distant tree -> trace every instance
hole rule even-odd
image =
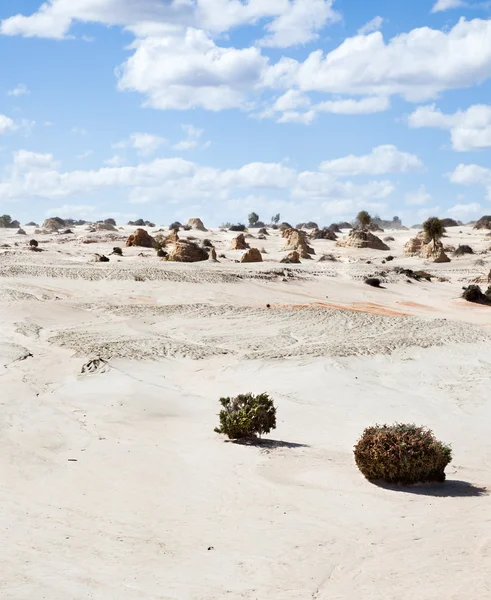
[[[272,223],[277,225],[280,221],[280,213],[277,214],[271,218],[271,221]]]
[[[251,212],[248,216],[249,226],[254,228],[259,220],[259,217],[255,212]]]
[[[0,217],[0,227],[3,228],[7,228],[11,227],[12,219],[10,215],[4,215]]]
[[[372,221],[372,219],[370,215],[367,211],[360,211],[357,216],[356,220],[358,225],[362,230],[366,230],[369,226]]]
[[[429,217],[423,224],[423,229],[427,236],[432,240],[434,244],[442,237],[445,231],[444,225],[440,219],[436,217]]]

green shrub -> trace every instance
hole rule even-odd
[[[443,482],[445,478],[444,470],[451,460],[451,448],[435,438],[431,430],[411,424],[397,424],[393,425],[376,425],[365,430],[354,449],[355,462],[362,473],[368,480],[382,480],[388,483],[398,483],[406,485],[422,482]]]
[[[264,393],[258,395],[248,394],[241,394],[233,398],[228,397],[219,399],[223,409],[219,412],[220,427],[215,428],[215,432],[226,435],[231,439],[247,439],[254,438],[263,434],[267,433],[276,428],[276,408],[273,401],[268,394]]]

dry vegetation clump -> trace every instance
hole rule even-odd
[[[334,231],[326,227],[322,229],[314,228],[311,232],[309,237],[312,239],[321,239],[333,241],[337,241],[337,237]]]
[[[364,283],[370,286],[379,288],[381,286],[381,282],[380,279],[372,277],[371,277],[364,279]]]
[[[318,262],[337,262],[337,258],[332,254],[323,254],[318,260]]]
[[[227,435],[229,439],[237,440],[252,439],[267,433],[276,428],[276,408],[273,401],[267,393],[256,395],[250,393],[245,394],[241,394],[233,398],[228,397],[220,399],[220,403],[223,407],[219,414],[220,426],[214,429],[216,433]]]
[[[394,425],[377,425],[366,428],[354,449],[355,462],[365,478],[372,481],[381,480],[388,483],[406,485],[429,482],[445,482],[445,469],[452,459],[451,447],[437,440],[431,430],[411,424],[396,424]]]
[[[258,231],[258,234],[266,236],[266,235],[270,235],[265,227],[261,227]]]
[[[468,245],[459,245],[457,249],[454,252],[454,256],[462,256],[468,254],[474,254],[474,252],[472,248]]]
[[[391,242],[396,241],[394,240],[396,239],[391,236],[387,236],[383,238],[383,241],[386,242]]]
[[[491,285],[484,294],[478,284],[474,284],[464,288],[462,298],[469,302],[487,305],[491,305]]]
[[[247,229],[245,225],[243,224],[237,224],[235,225],[231,225],[228,227],[229,231],[236,232],[245,232]]]
[[[119,256],[123,256],[123,252],[121,248],[119,247],[113,247],[113,250],[111,254],[117,255]]]

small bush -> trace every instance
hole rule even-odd
[[[395,257],[391,255],[389,255],[384,259],[388,262],[393,261]]]
[[[365,429],[360,439],[354,448],[355,463],[367,480],[380,480],[390,483],[398,483],[406,485],[428,482],[445,482],[445,468],[450,462],[452,458],[450,447],[437,440],[431,430],[411,424],[397,424],[393,425],[378,425]]]
[[[242,232],[246,231],[247,227],[243,224],[235,224],[237,225],[232,225],[229,227],[229,231],[236,232]]]
[[[468,254],[474,254],[474,252],[472,248],[468,245],[459,245],[457,249],[454,252],[454,256],[462,256]]]
[[[462,298],[469,302],[488,305],[491,304],[491,293],[489,287],[485,294],[481,290],[480,286],[474,284],[464,288]]]
[[[364,283],[373,287],[380,287],[381,283],[380,279],[376,278],[373,278],[369,277],[371,278],[366,278],[364,281]]]
[[[225,434],[231,439],[237,440],[254,438],[263,434],[267,433],[276,428],[276,409],[272,400],[266,392],[256,396],[250,393],[245,394],[241,394],[233,398],[228,397],[219,399],[223,409],[219,412],[220,427],[215,428],[215,432],[221,434]]]
[[[169,227],[170,231],[175,230],[179,231],[182,226],[182,224],[181,223],[176,221],[176,222],[171,223],[171,224]]]

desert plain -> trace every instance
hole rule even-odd
[[[176,263],[163,261],[152,248],[124,247],[134,227],[91,233],[82,225],[68,234],[0,229],[0,522],[2,531],[0,597],[4,600],[352,600],[483,600],[491,597],[491,307],[462,300],[462,287],[477,282],[486,288],[491,265],[489,232],[468,226],[448,227],[443,243],[448,246],[470,245],[474,252],[441,264],[405,254],[404,245],[418,230],[387,230],[379,237],[392,236],[388,251],[341,247],[334,240],[310,240],[316,254],[298,264],[283,264],[285,239],[270,227],[264,240],[252,228],[245,237],[250,245],[264,251],[262,263],[239,263],[243,251],[229,249],[237,233],[219,229],[180,231],[178,236],[212,241],[219,262]],[[438,438],[451,444],[453,454],[445,484],[404,487],[374,485],[363,478],[353,461],[353,446],[367,425],[398,422],[429,426]],[[278,408],[277,428],[256,445],[231,443],[215,432],[220,397],[251,391],[271,394]],[[424,270],[430,278],[409,278],[402,269]],[[369,276],[381,278],[381,288],[364,285]],[[106,255],[110,262],[94,262],[94,254]],[[28,250],[34,237],[42,253]],[[115,246],[123,248],[122,256],[111,254]],[[336,260],[318,261],[326,253]]]

